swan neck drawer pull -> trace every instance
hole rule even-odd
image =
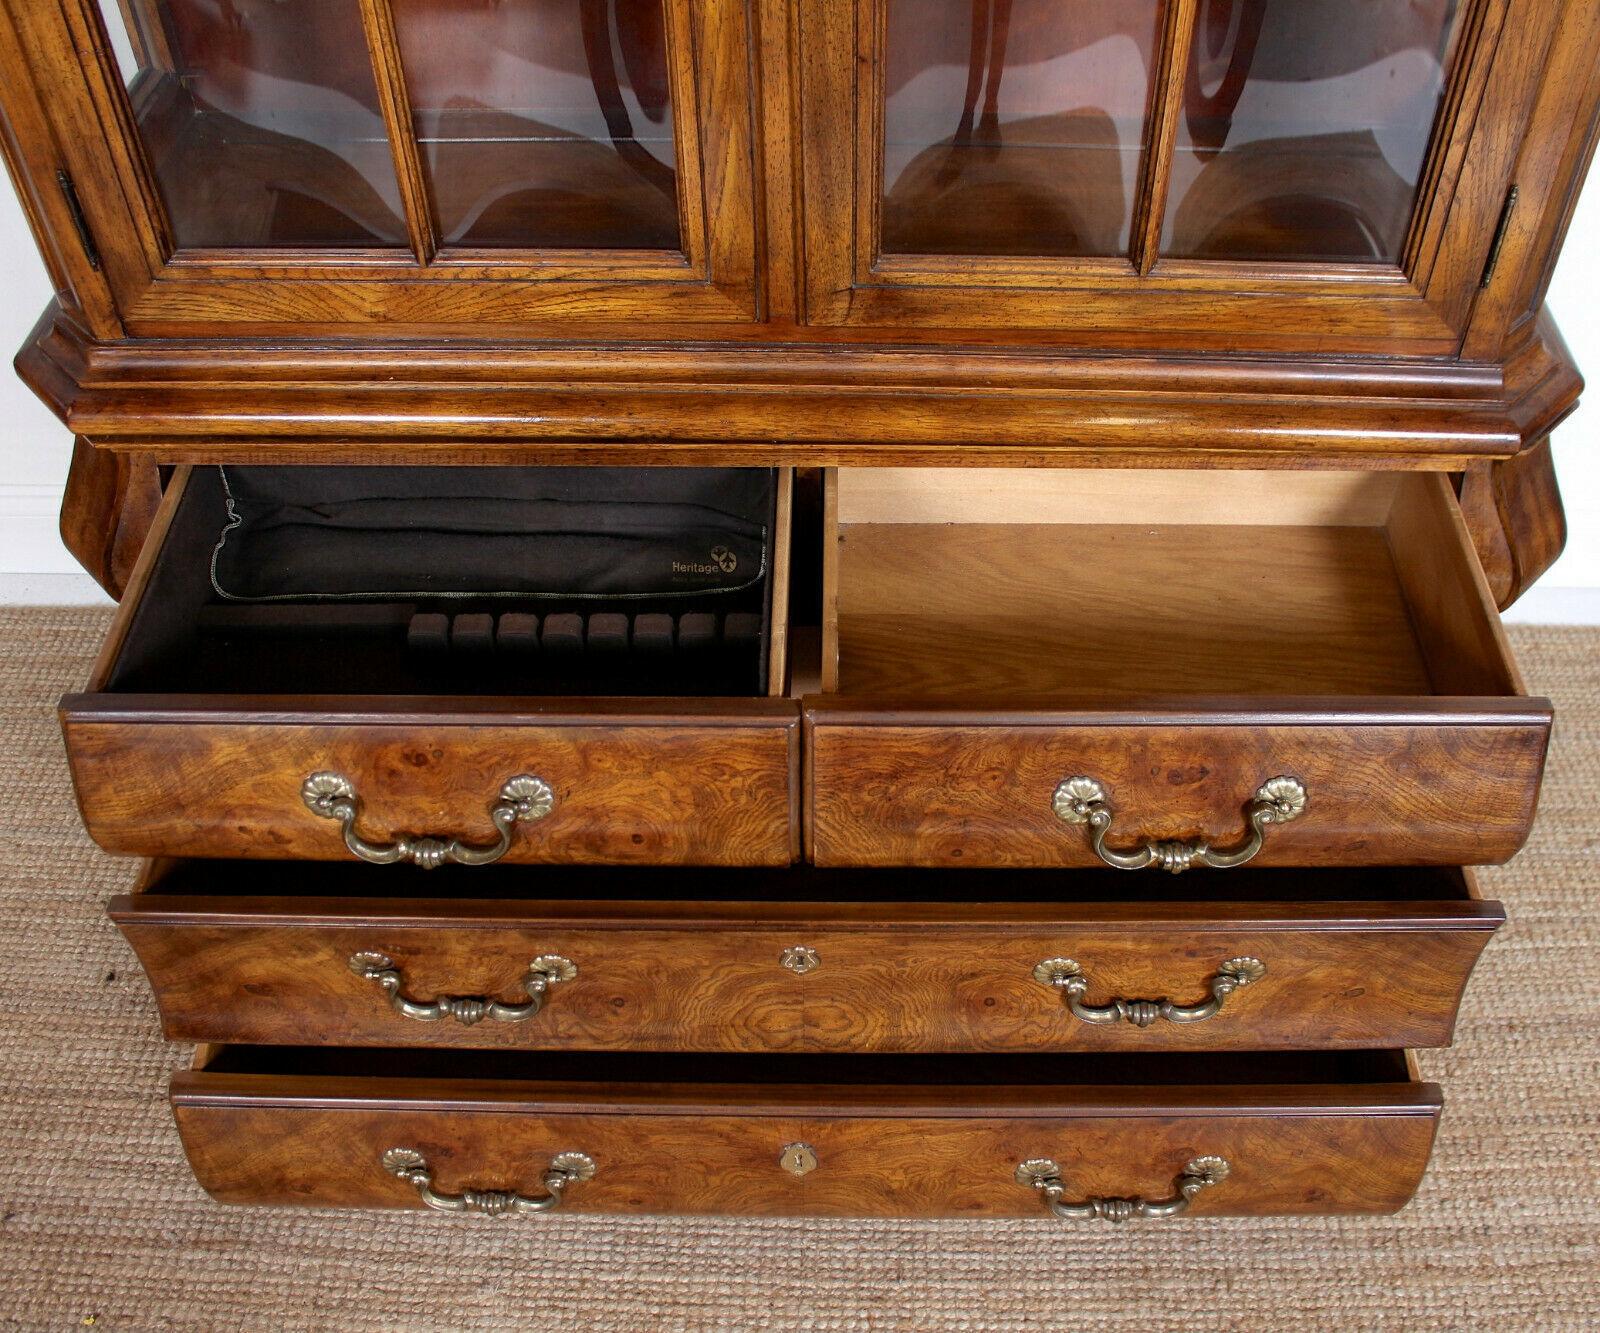
[[[1187,1212],[1196,1195],[1226,1180],[1232,1167],[1224,1158],[1209,1155],[1191,1159],[1177,1178],[1173,1197],[1154,1201],[1141,1198],[1093,1197],[1082,1201],[1068,1202],[1063,1199],[1066,1189],[1058,1163],[1048,1158],[1030,1159],[1018,1165],[1013,1176],[1019,1185],[1040,1190],[1052,1215],[1067,1220],[1103,1219],[1117,1224],[1136,1218],[1157,1219],[1168,1218]]]
[[[391,1148],[383,1154],[382,1163],[385,1170],[411,1184],[427,1208],[449,1213],[477,1213],[496,1216],[551,1212],[562,1205],[566,1189],[575,1182],[588,1180],[596,1174],[595,1162],[583,1152],[563,1152],[555,1156],[541,1179],[547,1194],[539,1197],[531,1197],[510,1191],[467,1189],[458,1194],[444,1194],[434,1190],[432,1173],[423,1154],[408,1148]]]
[[[526,773],[505,781],[489,814],[499,835],[497,843],[486,846],[471,845],[454,838],[404,835],[388,845],[368,843],[355,831],[360,812],[360,800],[353,782],[338,773],[316,772],[304,779],[300,795],[308,808],[317,816],[339,821],[346,846],[359,859],[376,865],[408,861],[429,870],[448,862],[471,866],[491,864],[504,856],[510,848],[515,824],[543,819],[555,805],[554,791],[543,779]]]
[[[1304,812],[1308,798],[1305,786],[1293,776],[1277,776],[1261,784],[1246,809],[1249,832],[1245,841],[1232,851],[1217,851],[1201,840],[1150,840],[1134,851],[1122,852],[1107,848],[1106,841],[1114,816],[1105,787],[1093,777],[1077,776],[1063,780],[1053,793],[1052,808],[1058,819],[1070,825],[1087,825],[1092,847],[1102,862],[1117,869],[1134,870],[1157,868],[1177,875],[1197,866],[1222,869],[1238,867],[1253,859],[1262,849],[1267,826],[1292,822]]]
[[[388,956],[377,952],[359,952],[350,957],[348,964],[353,973],[375,983],[385,992],[392,1008],[404,1017],[420,1021],[435,1021],[451,1018],[468,1027],[485,1019],[510,1023],[525,1021],[542,1011],[550,986],[574,979],[578,974],[578,967],[566,958],[556,955],[541,955],[533,960],[522,984],[530,999],[525,1004],[511,1005],[483,997],[440,997],[430,1002],[415,1001],[402,993],[404,977]]]
[[[1209,982],[1210,998],[1192,1005],[1179,1005],[1169,999],[1153,1000],[1114,998],[1104,1005],[1090,1005],[1083,1002],[1091,984],[1077,962],[1066,957],[1043,960],[1033,968],[1032,976],[1041,984],[1061,989],[1065,1005],[1076,1018],[1088,1024],[1105,1025],[1125,1021],[1139,1028],[1149,1027],[1159,1020],[1179,1024],[1197,1023],[1217,1016],[1232,993],[1259,980],[1267,970],[1264,963],[1252,957],[1237,957],[1221,964]]]

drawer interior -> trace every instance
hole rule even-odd
[[[891,469],[840,469],[828,474],[825,487],[823,689],[856,696],[971,703],[1061,700],[1073,704],[1157,694],[1276,696],[1500,696],[1522,690],[1448,480],[1437,474],[1307,472]]]
[[[690,1085],[894,1088],[939,1088],[953,1106],[962,1102],[961,1089],[983,1098],[1009,1087],[1232,1087],[1258,1085],[1413,1085],[1415,1081],[1405,1051],[1107,1053],[945,1056],[937,1055],[806,1055],[609,1053],[495,1050],[465,1052],[423,1049],[220,1046],[202,1050],[197,1069],[210,1074],[276,1075],[315,1078],[406,1078],[483,1084],[512,1082],[534,1086],[603,1083],[620,1095],[629,1086]]]
[[[751,696],[783,691],[791,474],[782,469],[208,468],[181,469],[168,489],[142,580],[136,575],[122,632],[105,674],[109,692],[227,694]]]
[[[152,863],[139,885],[144,894],[214,899],[275,898],[594,903],[611,902],[653,903],[738,902],[782,903],[1103,904],[1127,901],[1127,876],[1115,870],[1021,870],[833,869],[801,865],[782,869],[574,867],[502,866],[488,876],[476,868],[447,865],[428,872],[412,866],[371,866],[338,862],[279,863],[268,861],[182,859]],[[1140,903],[1470,903],[1479,900],[1471,873],[1455,867],[1260,869],[1248,866],[1227,872],[1226,878],[1149,876],[1138,886]]]

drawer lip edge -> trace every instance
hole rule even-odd
[[[522,698],[449,696],[296,696],[188,695],[173,693],[113,693],[101,691],[66,694],[59,702],[59,716],[67,724],[181,724],[199,722],[216,725],[338,726],[407,729],[429,726],[460,727],[519,726],[523,727],[662,726],[790,728],[800,720],[794,700],[762,697],[594,698],[531,695]]]
[[[288,927],[370,929],[375,921],[390,929],[435,929],[460,926],[477,929],[551,927],[589,932],[780,931],[800,925],[812,930],[868,932],[916,927],[997,935],[1064,927],[1122,932],[1164,929],[1333,933],[1494,932],[1507,920],[1502,904],[1492,901],[1433,900],[1398,902],[1383,900],[1296,904],[1207,900],[1198,902],[1038,904],[1002,920],[994,920],[995,904],[973,904],[970,915],[950,910],[948,904],[884,903],[882,907],[926,909],[917,915],[852,917],[827,910],[863,906],[852,901],[791,903],[717,901],[713,911],[697,914],[686,904],[679,915],[654,915],[637,907],[671,908],[672,904],[643,900],[531,900],[521,905],[501,899],[214,898],[126,894],[108,900],[106,913],[117,926],[241,928]],[[1285,906],[1305,906],[1304,917],[1284,911]],[[1340,914],[1326,909],[1348,905],[1353,911]]]
[[[1037,728],[1118,727],[1232,727],[1349,725],[1354,720],[1366,725],[1423,725],[1431,722],[1455,725],[1551,725],[1555,707],[1549,698],[1533,696],[1156,696],[1111,707],[1063,708],[1058,700],[1035,706],[1023,703],[984,707],[838,695],[805,697],[800,704],[808,725],[865,727],[978,727],[992,725]]]
[[[965,1119],[1230,1118],[1439,1117],[1443,1106],[1443,1090],[1435,1083],[1218,1085],[1069,1085],[1015,1089],[1036,1094],[1030,1098],[970,1097],[963,1101],[948,1088],[893,1088],[899,1099],[872,1098],[884,1085],[642,1085],[620,1088],[615,1084],[561,1085],[539,1092],[526,1084],[485,1082],[468,1092],[449,1080],[270,1074],[220,1074],[191,1070],[174,1073],[168,1091],[174,1110],[240,1107],[280,1109],[507,1114],[542,1116],[734,1116],[752,1118],[850,1119]],[[905,1095],[912,1091],[926,1092],[926,1099]]]

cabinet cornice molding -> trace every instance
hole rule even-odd
[[[1552,320],[1545,314],[1504,363],[1365,358],[1276,360],[1257,357],[1137,356],[944,347],[705,343],[670,346],[590,343],[523,344],[95,342],[49,311],[16,363],[22,376],[76,433],[103,448],[142,453],[167,462],[345,461],[358,447],[363,461],[843,465],[945,462],[983,465],[1325,465],[1331,462],[1440,469],[1514,455],[1541,439],[1575,404],[1583,383]]]

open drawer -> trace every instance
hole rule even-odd
[[[1391,1213],[1409,1201],[1427,1165],[1441,1104],[1439,1088],[1418,1081],[1404,1053],[1006,1057],[651,1057],[222,1047],[203,1053],[201,1068],[175,1076],[171,1093],[180,1134],[199,1183],[220,1202],[479,1212],[527,1223],[550,1211],[860,1216],[1059,1217],[1064,1222],[1192,1215]]]
[[[810,851],[819,865],[1192,867],[1500,863],[1521,848],[1534,816],[1552,715],[1548,700],[1526,698],[1448,479],[1434,474],[840,469],[826,486],[823,696],[806,701]]]
[[[238,508],[220,469],[180,469],[173,479],[88,690],[62,700],[61,717],[78,799],[89,834],[107,850],[129,854],[482,863],[486,861],[783,865],[797,856],[798,712],[784,694],[790,474],[775,472],[749,576],[730,593],[538,595],[452,592],[448,584],[374,593],[359,560],[385,574],[385,541],[364,528],[352,541],[347,511],[301,504],[294,525],[263,526],[253,557],[219,578],[219,561],[236,557],[242,537]],[[312,531],[344,562],[328,574],[341,596],[272,592],[273,585],[314,586],[319,570],[283,532]],[[475,552],[480,524],[501,522],[500,538],[523,535],[498,517],[493,493],[438,542],[440,560]],[[404,498],[379,506],[401,552],[411,540]],[[723,570],[708,555],[691,572]],[[448,527],[436,513],[417,526]],[[718,547],[723,567],[740,556]]]
[[[1226,877],[1152,878],[1137,902],[1121,901],[1125,881],[1113,872],[514,867],[486,877],[458,866],[427,872],[325,863],[175,861],[148,866],[138,891],[109,905],[149,976],[169,1039],[195,1042],[719,1052],[999,1052],[1308,1049],[1447,1045],[1472,966],[1504,917],[1499,904],[1480,901],[1471,872],[1443,868],[1239,870]]]

